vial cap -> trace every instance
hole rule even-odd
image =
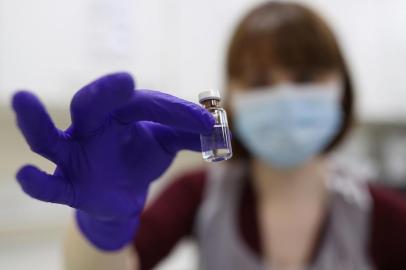
[[[207,90],[200,93],[199,92],[198,99],[199,97],[199,102],[202,102],[206,100],[211,99],[219,100],[221,99],[220,92],[217,90],[210,89],[212,90]]]

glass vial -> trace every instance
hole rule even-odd
[[[219,91],[215,90],[210,90],[199,93],[199,103],[212,114],[215,120],[213,131],[210,135],[200,135],[203,159],[209,162],[214,162],[226,160],[230,159],[232,156],[231,138],[227,118],[226,111],[219,105],[221,97]]]

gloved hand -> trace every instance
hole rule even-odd
[[[32,150],[55,163],[58,167],[52,176],[30,165],[23,167],[17,174],[17,178],[24,191],[31,196],[43,201],[68,205],[76,209],[76,216],[79,227],[84,235],[97,247],[104,250],[117,250],[133,239],[150,183],[161,175],[169,166],[179,150],[186,149],[200,151],[199,133],[207,134],[211,132],[215,120],[208,112],[197,105],[160,92],[148,90],[136,90],[131,75],[124,73],[116,73],[101,78],[89,84],[76,93],[71,103],[71,126],[65,131],[58,130],[37,98],[29,92],[18,92],[13,99],[13,107],[17,117],[18,125]]]

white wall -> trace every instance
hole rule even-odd
[[[195,101],[197,93],[202,89],[213,87],[222,88],[223,52],[235,22],[249,7],[260,1],[246,0],[208,1],[168,0],[76,0],[65,1],[45,0],[0,0],[0,97],[3,103],[7,102],[12,92],[19,87],[33,89],[43,98],[55,104],[66,104],[74,92],[86,82],[104,73],[117,70],[128,70],[136,76],[139,87],[159,89]],[[406,0],[380,0],[301,0],[320,10],[334,27],[346,52],[358,86],[361,114],[364,119],[405,120],[406,110],[402,103],[406,98],[403,73],[406,69]]]
[[[7,101],[14,90],[18,88],[31,88],[48,101],[57,104],[66,104],[74,92],[86,82],[104,73],[117,70],[128,70],[136,76],[139,86],[160,89],[193,100],[201,89],[212,87],[219,87],[221,76],[222,45],[224,45],[234,17],[249,1],[235,1],[224,4],[220,1],[191,1],[181,0],[175,1],[153,0],[76,0],[66,1],[44,0],[2,0],[0,12],[0,96],[3,102]]]

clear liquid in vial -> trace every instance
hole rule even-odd
[[[201,135],[201,141],[202,153],[204,160],[210,162],[214,162],[226,160],[230,159],[232,156],[232,150],[231,146],[230,133],[228,125],[222,124],[216,124],[213,129],[212,134],[208,135]]]

